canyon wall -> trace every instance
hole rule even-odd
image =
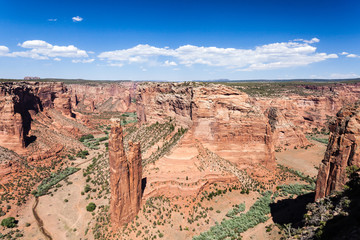
[[[360,142],[360,104],[357,103],[343,108],[338,112],[336,120],[330,124],[330,128],[331,134],[328,146],[325,154],[324,159],[320,165],[316,186],[316,199],[322,198],[328,195],[333,191],[338,191],[342,189],[347,180],[347,174],[346,176],[347,167],[355,165],[360,167],[360,150],[359,146]]]
[[[304,85],[294,86],[294,90],[297,87],[302,94],[297,94],[292,92],[288,93],[283,93],[279,96],[267,97],[252,97],[251,102],[261,108],[264,114],[268,116],[274,136],[274,143],[276,148],[293,147],[303,147],[309,144],[304,134],[313,132],[315,129],[319,131],[323,130],[327,132],[327,127],[328,123],[344,105],[353,103],[360,98],[360,84],[356,83],[352,84],[335,83],[327,86]]]
[[[136,143],[129,143],[129,150],[126,157],[123,141],[123,132],[119,120],[114,119],[112,123],[111,132],[109,142],[109,154],[110,176],[111,197],[110,202],[110,208],[112,227],[116,229],[129,222],[135,217],[141,206],[142,190],[142,161],[140,148],[140,144]]]
[[[271,128],[268,120],[258,107],[251,103],[248,95],[232,88],[219,85],[202,86],[189,84],[168,84],[148,83],[138,87],[137,102],[138,107],[137,109],[138,117],[140,122],[154,123],[169,118],[176,119],[176,122],[190,130],[188,133],[194,141],[199,141],[213,152],[237,165],[241,169],[255,168],[255,166],[267,166],[269,170],[275,167],[274,151]]]
[[[62,83],[55,83],[51,82],[47,83],[29,82],[6,82],[0,84],[0,120],[2,124],[0,126],[0,146],[2,146],[18,152],[24,152],[24,148],[30,140],[28,135],[31,129],[31,122],[37,114],[45,109],[56,109],[66,116],[73,117],[70,97],[67,93],[66,89]]]
[[[66,86],[69,90],[71,96],[72,102],[72,107],[80,112],[131,112],[135,111],[135,96],[137,83],[133,82],[118,82],[116,83],[95,83],[73,84],[66,84]]]

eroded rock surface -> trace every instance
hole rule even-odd
[[[331,134],[328,146],[325,154],[324,159],[320,165],[319,170],[316,187],[316,199],[322,198],[328,195],[333,191],[338,191],[342,189],[347,180],[347,174],[346,176],[347,167],[355,165],[359,167],[360,165],[360,150],[359,146],[360,142],[360,107],[359,102],[353,105],[345,107],[339,111],[335,122],[330,125]]]
[[[140,148],[140,144],[136,143],[129,143],[129,150],[127,155],[126,155],[123,142],[123,131],[119,120],[113,120],[109,142],[109,154],[110,176],[111,197],[110,204],[111,221],[114,229],[116,229],[129,222],[135,217],[140,208],[142,193],[142,161]]]
[[[0,146],[2,146],[21,153],[30,140],[28,135],[31,129],[31,123],[32,121],[38,113],[48,109],[56,109],[66,116],[73,117],[71,105],[71,101],[66,89],[62,83],[57,83],[51,82],[47,83],[29,82],[9,82],[0,84],[0,120],[2,124],[0,126]]]

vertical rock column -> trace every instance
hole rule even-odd
[[[111,221],[114,230],[129,222],[135,217],[140,208],[142,193],[142,161],[141,157],[140,144],[129,143],[129,148],[128,157],[126,156],[123,141],[123,132],[119,119],[113,119],[112,122],[111,132],[109,142],[109,154],[110,176],[111,197],[110,204]]]
[[[338,112],[336,122],[330,125],[331,134],[326,152],[325,153],[324,159],[320,165],[316,186],[316,194],[315,199],[323,198],[329,195],[333,191],[338,191],[342,190],[344,185],[348,181],[346,172],[348,166],[355,166],[360,167],[360,103],[358,103],[344,108]]]

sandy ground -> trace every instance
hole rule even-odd
[[[82,239],[93,239],[92,232],[86,235],[84,234],[92,217],[90,212],[86,211],[87,203],[94,202],[97,206],[106,204],[93,199],[86,200],[87,194],[81,196],[81,192],[84,191],[84,187],[86,184],[86,177],[83,177],[83,171],[91,162],[92,158],[103,152],[104,148],[99,150],[89,150],[89,154],[86,159],[77,159],[73,161],[75,165],[80,164],[80,170],[68,177],[68,182],[72,182],[72,184],[67,184],[65,180],[58,183],[63,186],[59,188],[52,188],[47,195],[41,196],[37,208],[37,213],[44,223],[44,227],[50,234],[54,240],[75,239],[77,240]],[[32,207],[35,200],[33,197],[27,204],[25,208],[20,213],[21,219],[19,227],[24,227],[24,239],[45,239],[38,227],[32,212]],[[30,227],[25,227],[25,223],[30,223]]]
[[[303,174],[309,175],[313,177],[317,176],[318,171],[317,168],[321,162],[324,156],[326,149],[326,145],[313,140],[309,141],[315,145],[306,149],[292,149],[281,152],[276,152],[275,154],[277,163],[299,171],[305,173]]]

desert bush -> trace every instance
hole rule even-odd
[[[270,207],[272,192],[269,191],[264,193],[262,197],[257,200],[251,207],[248,212],[241,214],[240,216],[236,216],[230,219],[224,219],[219,225],[218,222],[215,226],[211,227],[209,231],[201,233],[199,236],[195,236],[192,240],[225,239],[240,239],[240,233],[244,232],[248,229],[253,227],[260,223],[264,222],[268,220],[268,216],[267,216],[270,212]]]
[[[17,222],[14,217],[9,217],[4,219],[3,219],[1,223],[1,226],[3,226],[7,228],[12,228],[16,227],[17,223]]]
[[[46,194],[50,188],[54,186],[67,177],[76,172],[81,169],[79,168],[68,167],[62,171],[60,171],[56,173],[51,173],[49,177],[43,180],[41,184],[38,186],[37,190],[32,191],[32,194],[38,197]]]
[[[90,212],[93,212],[96,208],[96,204],[92,202],[90,203],[86,206],[86,210]]]
[[[82,136],[79,140],[81,142],[83,142],[88,139],[92,139],[95,137],[91,134],[86,135]]]

